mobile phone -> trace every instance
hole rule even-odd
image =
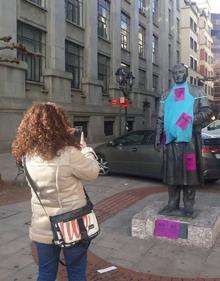
[[[82,130],[77,128],[76,129],[74,135],[76,137],[81,137]]]
[[[81,137],[81,135],[83,131],[81,126],[76,126],[75,128],[74,137],[78,143],[80,143]]]

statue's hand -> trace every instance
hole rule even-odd
[[[161,147],[161,143],[159,139],[157,137],[156,140],[154,144],[154,149],[158,152],[160,152]]]

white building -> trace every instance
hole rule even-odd
[[[200,12],[196,3],[189,1],[182,1],[181,16],[181,61],[185,64],[189,66],[188,70],[189,74],[188,79],[189,83],[193,85],[198,85],[198,78],[202,78],[199,74],[200,49],[199,48],[199,26],[198,28]]]

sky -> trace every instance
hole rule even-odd
[[[211,12],[214,13],[220,13],[220,0],[210,0],[211,8]]]

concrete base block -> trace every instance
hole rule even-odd
[[[145,239],[154,237],[156,239],[168,240],[181,245],[196,246],[203,248],[211,248],[214,244],[217,238],[220,233],[220,207],[213,207],[199,206],[196,210],[198,214],[195,218],[179,217],[160,215],[158,213],[162,208],[166,204],[161,201],[156,201],[146,207],[132,218],[131,227],[132,236],[137,237],[141,239]],[[178,235],[173,235],[172,231],[174,231]]]

